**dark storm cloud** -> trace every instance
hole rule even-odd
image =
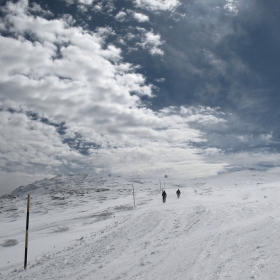
[[[165,55],[163,59],[151,63],[144,61],[145,69],[149,77],[157,78],[161,76],[165,78],[164,83],[158,85],[160,89],[153,103],[154,108],[160,108],[169,105],[191,105],[218,106],[223,111],[234,113],[236,119],[228,119],[230,125],[218,128],[212,135],[210,129],[206,130],[209,134],[207,145],[211,144],[225,148],[245,148],[247,143],[238,140],[244,134],[252,135],[252,142],[256,141],[256,145],[260,144],[263,135],[270,134],[272,130],[273,137],[276,143],[280,132],[277,121],[279,116],[279,97],[280,81],[279,77],[280,57],[280,38],[279,34],[280,26],[280,5],[278,1],[261,1],[246,0],[242,1],[181,1],[182,5],[176,10],[181,16],[180,20],[176,21],[166,14],[156,15],[158,20],[153,22],[154,17],[149,15],[155,31],[159,32],[165,44],[163,48]],[[235,135],[229,142],[228,135]],[[215,135],[219,135],[214,142]],[[231,147],[226,147],[226,143]]]

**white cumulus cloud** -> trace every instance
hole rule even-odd
[[[134,18],[139,22],[144,22],[149,21],[149,17],[148,16],[141,13],[139,13],[135,12],[134,14]]]
[[[150,54],[155,55],[160,55],[160,56],[164,55],[164,51],[159,47],[164,43],[161,39],[161,38],[160,34],[156,34],[152,32],[154,31],[146,31],[145,29],[141,29],[143,34],[141,42],[137,44],[139,45],[145,49],[148,49],[150,53]]]
[[[134,0],[134,3],[136,7],[140,7],[151,11],[167,11],[165,10],[173,11],[178,7],[181,5],[180,1],[176,0]]]
[[[127,16],[127,13],[123,11],[120,11],[120,13],[119,11],[115,17],[115,19],[121,22],[125,20]]]
[[[91,31],[75,25],[73,19],[66,15],[56,19],[44,18],[45,13],[37,6],[31,10],[27,0],[22,0],[16,3],[9,2],[2,10],[3,15],[0,26],[0,32],[6,35],[0,35],[0,60],[1,64],[0,81],[1,90],[0,95],[0,174],[7,174],[25,174],[27,179],[31,173],[39,177],[56,173],[83,172],[119,172],[125,174],[139,172],[152,174],[169,172],[177,175],[196,174],[200,165],[200,174],[215,174],[225,168],[225,164],[212,164],[206,162],[207,153],[193,147],[191,143],[202,143],[206,141],[201,131],[190,127],[190,123],[215,123],[225,121],[211,116],[211,110],[203,114],[200,109],[192,111],[196,117],[187,116],[185,112],[188,108],[166,108],[157,112],[146,108],[140,97],[152,98],[154,86],[146,81],[145,76],[137,72],[138,66],[123,61],[122,50],[112,44],[106,44],[106,38],[115,34],[112,28],[104,27]],[[141,29],[141,47],[147,49],[152,54],[164,55],[160,47],[163,43],[159,34]]]

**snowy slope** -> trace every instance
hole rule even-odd
[[[251,170],[223,174],[208,179],[186,180],[170,178],[160,182],[166,189],[168,195],[166,204],[162,204],[158,179],[113,177],[99,178],[84,175],[68,176],[58,176],[52,179],[41,181],[15,190],[12,194],[1,198],[0,229],[0,278],[7,279],[166,279],[280,279],[280,269],[278,264],[280,256],[280,175]],[[23,271],[26,205],[26,195],[31,193],[28,269]],[[132,182],[135,188],[136,208],[133,209]],[[179,186],[182,194],[181,199],[176,198],[175,191]],[[13,246],[7,246],[7,241],[15,239],[19,243]]]

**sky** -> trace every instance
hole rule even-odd
[[[91,174],[99,176],[114,174],[121,176],[183,177],[190,178],[215,175],[219,173],[249,168],[278,170],[280,163],[279,150],[280,128],[278,124],[280,99],[280,49],[280,2],[260,0],[90,0],[0,1],[0,194],[8,193],[16,187],[58,174]]]

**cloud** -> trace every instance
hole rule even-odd
[[[119,22],[123,22],[130,21],[134,18],[136,21],[141,23],[143,22],[147,22],[149,21],[149,17],[146,15],[142,13],[134,12],[134,11],[130,9],[126,9],[125,11],[123,10],[121,10],[115,15],[115,19]]]
[[[258,15],[260,11],[258,5],[253,5],[251,1],[204,1],[195,1],[187,5],[180,6],[180,12],[186,15],[175,25],[172,19],[166,18],[153,27],[154,33],[158,30],[164,43],[161,48],[164,52],[164,59],[162,59],[161,70],[158,74],[165,77],[164,90],[167,98],[155,101],[163,106],[172,100],[173,104],[201,104],[215,106],[225,106],[222,110],[236,110],[245,117],[253,116],[249,120],[254,123],[264,108],[263,104],[268,103],[267,97],[272,89],[264,87],[265,80],[276,76],[276,70],[272,61],[272,56],[265,52],[265,46],[254,31],[255,24],[262,30],[266,24],[257,25],[257,18],[250,14],[250,9],[254,9]],[[230,7],[238,9],[238,13],[231,17],[226,10]],[[271,59],[270,67],[260,74],[264,62]],[[274,30],[273,25],[262,34],[271,34]],[[259,50],[263,49],[262,56],[256,55]],[[278,57],[275,48],[274,57]],[[267,88],[262,92],[261,88]],[[252,42],[258,41],[257,45]],[[158,67],[152,71],[157,71]],[[277,37],[274,33],[273,38]]]
[[[255,152],[247,151],[241,151],[237,153],[226,154],[223,158],[223,160],[225,160],[230,164],[231,168],[240,169],[248,168],[248,167],[257,169],[262,170],[266,170],[273,169],[280,165],[279,157],[279,153],[272,153],[268,151],[264,150],[259,150],[261,151],[253,151]]]
[[[189,5],[174,1],[156,1],[136,0],[124,7],[115,6],[113,1],[68,1],[69,5],[77,5],[88,16],[95,12],[107,14],[103,25],[89,23],[79,27],[79,19],[67,14],[54,18],[54,14],[38,5],[23,0],[16,3],[9,2],[1,8],[2,16],[0,23],[0,58],[2,69],[0,73],[0,127],[0,174],[20,174],[29,179],[32,171],[39,178],[59,173],[82,172],[103,174],[107,173],[138,174],[157,176],[168,173],[174,176],[200,176],[213,175],[226,170],[231,166],[242,167],[249,165],[267,166],[279,163],[266,147],[277,147],[277,131],[256,125],[263,115],[258,113],[265,111],[269,89],[265,93],[259,85],[263,82],[261,71],[253,67],[254,61],[243,54],[257,37],[250,37],[250,28],[241,20],[246,21],[244,3],[240,1],[199,1]],[[256,118],[252,117],[250,109],[254,109]],[[172,17],[165,17],[168,11],[172,12]],[[277,113],[270,117],[277,121]],[[270,122],[268,117],[260,122]]]
[[[108,161],[111,161],[111,172],[119,174],[153,176],[163,176],[163,174],[167,174],[171,177],[186,177],[190,178],[210,176],[222,171],[226,168],[227,164],[219,163],[220,164],[206,163],[205,160],[205,155],[197,155],[197,150],[184,149],[180,147],[174,147],[167,145],[165,147],[159,143],[155,142],[143,147],[120,148],[114,151],[102,151],[99,156],[102,157],[102,161],[104,161],[104,165],[109,166]]]
[[[78,3],[86,5],[92,5],[92,3],[96,0],[78,0]]]
[[[35,119],[31,114],[27,115],[26,113],[13,111],[14,112],[8,111],[1,111],[1,124],[2,132],[0,136],[1,150],[1,161],[0,165],[2,170],[10,173],[17,172],[34,174],[38,173],[45,174],[56,172],[62,167],[66,165],[71,168],[74,162],[82,159],[82,155],[77,151],[70,148],[67,144],[63,142],[58,131],[58,126],[51,125],[42,121],[42,119]]]
[[[165,80],[165,78],[158,78],[154,80],[159,83],[163,83]]]
[[[164,11],[168,10],[169,11],[173,11],[178,7],[181,5],[180,1],[176,0],[134,0],[134,2],[135,6],[141,8],[146,9],[152,11]]]
[[[147,49],[148,49],[151,55],[158,55],[162,56],[164,55],[164,51],[163,50],[159,48],[164,43],[161,39],[161,38],[160,34],[154,34],[153,31],[146,31],[145,29],[139,28],[137,29],[143,34],[142,36],[141,43],[137,43],[138,46],[139,44],[142,48]]]
[[[114,0],[60,0],[63,1],[69,6],[70,5],[76,5],[79,12],[90,17],[88,14],[88,13],[92,11],[98,13],[111,14],[116,9],[114,4]]]
[[[135,73],[131,64],[121,62],[121,50],[113,45],[104,46],[104,40],[108,34],[112,34],[112,29],[100,28],[94,33],[88,32],[79,27],[73,27],[63,19],[47,20],[43,18],[30,16],[26,11],[27,6],[22,6],[23,2],[16,5],[8,5],[8,9],[14,9],[14,15],[7,15],[4,20],[6,25],[5,32],[17,35],[19,39],[1,36],[2,60],[5,64],[7,70],[1,74],[6,87],[4,91],[9,92],[12,87],[20,87],[23,83],[30,91],[22,95],[15,96],[18,102],[30,97],[29,104],[39,102],[42,98],[46,99],[44,108],[46,112],[53,109],[46,103],[55,101],[59,102],[71,96],[72,108],[81,102],[106,99],[103,92],[105,88],[109,92],[108,96],[116,96],[120,103],[130,101],[134,104],[138,99],[129,95],[132,87],[139,95],[151,95],[151,87],[144,85],[145,77]],[[127,75],[135,82],[126,87],[124,81]],[[25,34],[30,34],[33,41],[25,40]],[[105,86],[104,79],[108,79]],[[82,100],[79,96],[83,96]]]
[[[115,19],[121,22],[125,21],[126,17],[127,17],[127,13],[123,11],[119,11],[115,17]]]
[[[239,1],[233,0],[226,0],[227,4],[224,5],[224,10],[225,10],[227,14],[233,15],[237,15],[238,11],[238,10],[237,6]]]
[[[33,13],[34,14],[38,14],[43,16],[44,17],[49,17],[54,16],[53,13],[50,12],[50,11],[42,9],[42,7],[36,3],[32,3],[32,5],[30,5],[29,11]]]
[[[30,173],[35,173],[39,176],[61,173],[78,172],[114,172],[126,174],[139,173],[155,174],[167,171],[175,175],[186,174],[187,167],[189,176],[208,174],[215,174],[225,168],[225,164],[206,163],[205,158],[209,153],[193,147],[193,143],[205,143],[204,133],[189,124],[198,123],[215,123],[224,121],[211,116],[210,108],[208,117],[199,109],[190,116],[186,107],[178,108],[168,107],[157,112],[147,108],[141,98],[154,98],[153,85],[147,82],[143,74],[138,73],[139,66],[124,62],[121,49],[106,40],[110,36],[115,36],[115,31],[110,27],[100,27],[91,32],[76,25],[72,17],[64,15],[60,18],[48,19],[38,15],[34,16],[35,11],[31,9],[26,0],[15,3],[9,3],[2,9],[3,15],[0,29],[6,36],[0,36],[0,58],[3,69],[0,74],[1,100],[0,171],[8,174],[23,173],[28,177]],[[160,47],[163,43],[160,35],[140,28],[141,48],[147,49],[153,55],[164,55]],[[202,167],[201,171],[195,172],[198,166]],[[36,13],[40,10],[36,5]]]
[[[139,13],[135,12],[134,14],[134,18],[139,22],[144,22],[149,21],[149,17],[148,16],[141,13]]]

